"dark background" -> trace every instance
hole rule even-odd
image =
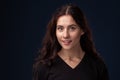
[[[37,52],[40,47],[42,39],[45,33],[45,28],[53,12],[59,7],[64,4],[69,3],[67,0],[8,0],[3,7],[3,14],[4,20],[3,18],[4,23],[3,34],[1,40],[2,38],[2,48],[3,46],[1,60],[2,62],[1,67],[2,65],[1,72],[5,75],[0,78],[4,78],[0,80],[7,80],[5,79],[12,80],[32,80],[32,65],[37,54]],[[119,43],[120,38],[119,34],[120,34],[119,30],[120,24],[119,20],[120,18],[120,1],[118,0],[70,0],[71,3],[74,3],[78,5],[82,9],[86,16],[92,30],[93,34],[93,40],[94,38],[95,45],[98,51],[104,59],[106,64],[107,65],[110,77],[110,80],[120,80],[120,74],[119,76],[120,70],[120,64],[119,55],[120,57],[119,50]]]

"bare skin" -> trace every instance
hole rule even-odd
[[[73,69],[80,63],[85,53],[82,49],[80,43],[80,39],[83,34],[84,34],[83,30],[79,27],[70,15],[66,15],[59,17],[57,23],[56,36],[58,40],[58,41],[62,47],[62,48],[58,54],[63,61],[69,66]]]

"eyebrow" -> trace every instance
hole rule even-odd
[[[77,27],[77,25],[76,24],[72,24],[67,27],[69,27],[73,26]]]
[[[73,24],[69,25],[68,26],[68,27],[75,26],[77,27],[79,25]],[[57,27],[64,27],[61,25],[57,25]]]

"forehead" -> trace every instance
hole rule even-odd
[[[67,25],[76,24],[75,20],[73,19],[71,15],[62,15],[64,16],[60,16],[57,21],[57,25]]]

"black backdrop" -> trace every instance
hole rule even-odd
[[[66,0],[8,0],[3,7],[4,15],[4,23],[3,38],[0,39],[3,39],[2,45],[4,49],[2,49],[2,56],[1,60],[3,64],[0,66],[2,66],[1,70],[5,75],[1,77],[4,80],[8,79],[9,80],[32,80],[32,65],[35,57],[36,57],[38,49],[40,48],[41,42],[45,32],[45,28],[47,24],[47,23],[51,17],[52,13],[56,10],[56,8],[64,4],[68,3],[68,1]],[[79,5],[85,14],[88,20],[93,33],[93,38],[95,42],[95,45],[97,49],[100,53],[101,55],[104,59],[108,68],[109,73],[110,77],[111,80],[120,80],[120,76],[119,75],[120,71],[119,56],[120,56],[119,51],[119,40],[120,40],[119,36],[120,32],[119,33],[120,21],[120,9],[119,0],[70,0],[71,2],[76,4]]]

